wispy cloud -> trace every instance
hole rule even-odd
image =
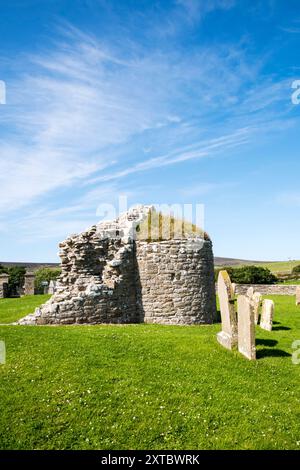
[[[244,76],[252,73],[243,58],[242,52],[208,49],[193,51],[186,57],[175,52],[171,54],[160,51],[147,51],[135,47],[132,55],[127,52],[125,60],[123,51],[107,45],[69,25],[62,40],[57,41],[53,50],[29,57],[26,74],[9,84],[11,101],[2,114],[2,118],[10,127],[0,148],[1,171],[0,176],[0,206],[2,211],[21,207],[58,188],[68,186],[120,161],[124,166],[127,156],[126,144],[131,143],[134,137],[152,132],[152,140],[163,141],[163,129],[178,126],[187,131],[188,114],[186,110],[195,99],[199,99],[199,117],[215,109],[218,103],[226,104],[229,95],[238,93]],[[193,153],[178,152],[172,157],[153,157],[148,161],[134,163],[135,172],[161,165],[167,165],[199,156],[202,151],[198,150]],[[218,68],[218,79],[212,72]],[[129,166],[125,173],[132,171]]]
[[[130,174],[141,172],[186,161],[208,157],[216,154],[221,149],[223,151],[233,147],[247,143],[249,140],[250,129],[245,128],[238,130],[232,134],[212,139],[207,142],[199,143],[182,148],[168,154],[152,158],[136,164],[123,170],[101,176],[101,177],[91,180],[90,183],[103,182],[122,178]]]
[[[278,83],[273,79],[257,79],[262,67],[261,61],[248,60],[247,51],[240,45],[228,44],[192,47],[184,53],[164,47],[150,49],[136,43],[129,45],[108,43],[99,38],[83,32],[70,25],[63,24],[60,38],[51,47],[25,59],[24,66],[27,74],[20,74],[14,82],[8,84],[10,104],[3,108],[0,120],[3,127],[0,131],[0,209],[3,215],[14,210],[22,209],[15,222],[30,236],[42,232],[48,236],[62,235],[71,228],[82,228],[83,224],[95,221],[95,206],[102,201],[113,198],[122,190],[121,179],[164,167],[219,155],[250,142],[261,130],[264,125],[270,125],[281,116],[272,109],[284,100],[284,83]],[[203,2],[177,1],[177,8],[185,15],[193,15],[194,8],[200,16],[218,8],[227,9],[233,6],[234,2],[224,0]],[[61,191],[65,193],[61,199],[57,194]]]

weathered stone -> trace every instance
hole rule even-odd
[[[24,291],[24,295],[34,295],[34,291],[35,275],[34,273],[26,273],[25,276]]]
[[[244,355],[247,359],[252,360],[256,360],[255,334],[255,329],[254,312],[250,300],[247,296],[238,296],[237,302],[238,320],[238,349],[240,353]]]
[[[261,316],[260,327],[265,330],[270,331],[272,330],[273,321],[274,313],[274,303],[272,300],[268,299],[264,299],[262,305],[262,312]]]
[[[262,296],[259,292],[255,292],[251,300],[252,305],[254,313],[254,320],[256,325],[257,325],[259,320],[260,308],[262,301]]]
[[[50,282],[48,288],[48,294],[53,295],[56,291],[57,285],[57,281],[53,280],[50,280]]]
[[[230,284],[232,285],[232,289],[234,296],[236,292],[236,285],[238,284],[235,283]]]
[[[251,299],[253,297],[254,293],[254,289],[252,286],[247,289],[247,293],[246,295]]]
[[[223,270],[219,272],[218,279],[218,294],[221,313],[222,327],[222,331],[217,334],[217,339],[219,343],[223,346],[228,349],[233,349],[237,344],[237,319],[234,304],[234,296],[230,279],[227,271]]]
[[[296,305],[300,305],[300,286],[297,286],[296,291]]]
[[[150,207],[139,207],[131,210],[112,222],[102,222],[81,234],[71,236],[60,245],[60,252],[62,273],[56,284],[56,289],[50,300],[37,311],[37,320],[38,324],[81,323],[135,323],[143,322],[177,324],[212,323],[216,318],[216,311],[212,244],[210,240],[204,239],[190,246],[189,239],[174,239],[152,242],[136,240],[134,228],[149,215]],[[34,323],[34,317],[30,316],[29,321]]]

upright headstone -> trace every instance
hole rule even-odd
[[[25,276],[24,291],[24,295],[34,295],[34,290],[35,274],[33,273],[26,273]]]
[[[264,299],[263,301],[262,308],[262,312],[261,316],[260,327],[265,330],[270,331],[272,330],[274,311],[274,303],[272,300],[268,299]]]
[[[231,286],[232,284],[232,289],[234,296],[236,292],[236,283],[232,283]]]
[[[57,281],[51,280],[49,284],[48,293],[48,294],[53,295],[56,291],[56,285]]]
[[[259,318],[260,308],[262,301],[262,296],[259,292],[255,292],[253,295],[252,299],[251,301],[254,312],[254,320],[256,325],[258,324]]]
[[[237,319],[234,306],[234,296],[230,279],[228,274],[226,270],[219,271],[218,280],[218,294],[221,313],[222,331],[217,334],[217,339],[219,343],[227,349],[231,349],[237,345]]]
[[[1,274],[0,275],[0,298],[6,298],[8,295],[8,289],[9,275],[5,273]]]
[[[255,334],[255,329],[254,312],[250,300],[247,296],[240,295],[237,300],[238,322],[238,349],[240,353],[250,360],[256,360]]]
[[[300,284],[298,287],[297,285],[296,292],[296,305],[300,305]]]

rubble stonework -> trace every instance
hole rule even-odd
[[[33,273],[27,272],[25,275],[23,290],[24,288],[24,294],[25,296],[30,295],[34,295],[35,287],[35,274]]]
[[[43,305],[32,314],[21,320],[21,324],[139,323],[144,322],[177,324],[212,323],[216,317],[212,244],[210,240],[204,239],[199,240],[177,239],[150,242],[135,240],[135,227],[148,216],[150,206],[143,206],[130,210],[112,222],[103,222],[78,235],[72,235],[60,245],[60,252],[62,272],[58,280],[55,293],[47,303]]]

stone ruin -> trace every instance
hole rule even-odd
[[[189,238],[174,238],[159,240],[140,240],[135,237],[141,223],[146,220],[153,208],[149,206],[140,206],[120,215],[115,221],[98,223],[79,235],[72,235],[60,244],[60,252],[62,272],[58,280],[55,292],[49,301],[19,322],[21,324],[71,324],[136,323],[190,324],[213,323],[216,319],[216,308],[212,243],[206,235]]]

